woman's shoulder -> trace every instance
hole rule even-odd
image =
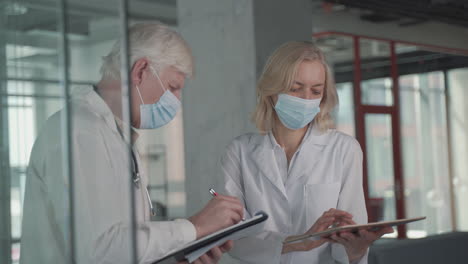
[[[235,138],[228,144],[227,149],[228,150],[237,152],[242,150],[248,148],[261,144],[263,142],[265,135],[262,135],[258,133],[255,133],[251,132],[253,133],[248,133],[238,136]]]
[[[331,137],[335,144],[350,151],[361,151],[361,147],[359,143],[356,139],[356,138],[350,135],[335,129],[330,129],[328,133],[330,133]]]
[[[236,137],[230,142],[230,145],[234,145],[245,146],[255,144],[261,142],[261,141],[264,137],[265,136],[255,132],[249,132],[251,133],[246,133]]]

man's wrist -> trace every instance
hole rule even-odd
[[[196,239],[199,239],[201,236],[201,232],[200,228],[196,222],[196,219],[195,221],[194,216],[190,217],[187,220],[191,222],[195,229]]]

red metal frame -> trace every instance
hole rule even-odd
[[[363,176],[365,199],[367,203],[370,201],[369,192],[367,162],[366,134],[365,129],[365,114],[389,114],[392,118],[393,157],[395,194],[397,202],[396,201],[397,218],[405,218],[404,201],[403,193],[398,190],[403,190],[403,177],[401,167],[401,158],[399,114],[398,110],[399,106],[398,89],[398,74],[396,66],[396,58],[394,50],[394,43],[391,44],[391,61],[392,63],[391,74],[393,82],[392,94],[394,103],[393,106],[363,105],[361,101],[361,84],[362,78],[360,52],[360,36],[353,36],[354,50],[354,102],[356,109],[355,113],[356,131],[356,136],[363,150],[364,157],[363,164]],[[404,225],[398,226],[398,238],[406,238],[406,230]]]
[[[314,33],[313,36],[315,38],[326,37],[324,36],[338,35],[352,37],[352,38],[356,37],[373,40],[387,42],[392,42],[400,44],[417,46],[426,48],[430,50],[436,50],[440,52],[444,52],[446,53],[459,55],[468,56],[468,49],[452,48],[443,47],[443,46],[432,45],[421,43],[406,41],[393,39],[389,39],[385,38],[366,35],[357,35],[349,33],[336,31],[325,31],[323,32]]]
[[[405,218],[404,193],[399,190],[404,190],[404,185],[402,167],[399,115],[398,78],[398,74],[396,62],[395,47],[395,43],[391,41],[391,61],[392,65],[391,69],[392,85],[393,106],[365,105],[361,103],[361,86],[362,78],[360,52],[360,36],[353,36],[354,52],[354,102],[356,109],[355,113],[356,131],[356,137],[362,148],[364,157],[363,162],[363,185],[366,203],[370,202],[369,192],[367,162],[366,134],[365,129],[365,114],[387,114],[391,115],[392,125],[393,151],[394,183],[396,202],[396,211],[397,218]],[[398,238],[406,238],[406,228],[403,224],[398,227]]]
[[[401,147],[401,138],[400,115],[399,85],[399,80],[397,60],[395,49],[395,42],[391,40],[390,46],[392,89],[393,100],[394,100],[392,118],[393,155],[394,173],[394,189],[396,200],[396,214],[398,219],[405,218],[406,214],[405,206],[404,187],[403,167]],[[406,238],[406,225],[398,225],[398,238]]]
[[[370,105],[362,105],[362,109],[363,108],[365,113],[374,114],[393,114],[394,112],[394,111],[393,107],[389,106]]]
[[[363,184],[365,199],[366,202],[369,201],[368,176],[367,169],[367,156],[365,136],[365,127],[363,110],[363,106],[361,102],[361,80],[362,76],[361,69],[360,50],[359,41],[359,37],[353,35],[354,59],[354,71],[353,78],[354,76],[353,84],[355,112],[356,133],[356,137],[361,146],[363,153]]]
[[[366,132],[365,129],[365,114],[387,114],[391,116],[392,123],[393,153],[394,181],[394,188],[396,203],[396,212],[397,218],[405,218],[406,214],[405,206],[403,164],[401,142],[400,111],[399,88],[399,78],[397,61],[397,57],[395,49],[396,44],[414,45],[442,52],[468,56],[468,49],[454,49],[443,47],[418,43],[367,36],[350,34],[349,33],[329,31],[312,34],[315,38],[333,35],[347,36],[353,38],[354,50],[354,67],[353,80],[355,112],[356,136],[362,148],[364,157],[363,164],[363,184],[366,203],[370,202],[369,192],[367,164]],[[361,86],[362,78],[360,48],[360,39],[362,38],[390,43],[390,52],[392,88],[393,106],[364,105],[361,101]],[[406,238],[406,226],[401,224],[398,228],[398,238]]]

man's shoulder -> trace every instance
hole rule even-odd
[[[80,102],[72,101],[70,111],[68,112],[62,109],[51,115],[40,127],[40,131],[36,139],[35,144],[46,144],[48,149],[61,146],[64,141],[63,139],[65,135],[71,137],[71,142],[77,136],[81,134],[91,134],[98,135],[105,125],[105,121],[101,118],[84,102]]]

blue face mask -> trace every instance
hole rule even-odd
[[[156,72],[155,74],[159,81],[163,90],[166,92],[160,97],[159,101],[153,104],[146,104],[145,105],[138,86],[136,87],[142,103],[140,106],[140,129],[153,129],[161,127],[165,125],[174,119],[181,105],[181,103],[177,97],[170,91],[164,88],[164,86],[160,78]]]
[[[279,94],[275,107],[276,112],[280,120],[283,124],[286,127],[293,130],[296,130],[304,127],[311,122],[320,111],[320,106],[321,98],[309,100],[310,99],[304,99],[286,94]]]

